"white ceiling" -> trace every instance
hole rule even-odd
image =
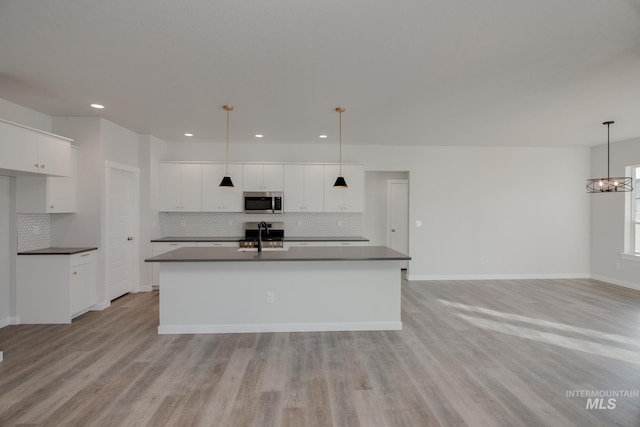
[[[338,140],[338,106],[344,106],[343,135],[344,144],[508,145],[541,146],[591,146],[606,143],[605,120],[616,120],[611,130],[612,142],[640,137],[640,0],[202,0],[0,0],[0,97],[53,116],[100,116],[141,134],[151,134],[170,142],[185,141],[184,132],[194,132],[193,140],[225,141],[226,114],[221,105],[232,104],[231,141],[252,141],[255,133],[264,133],[266,143],[319,143],[318,134],[329,134],[326,144]],[[107,106],[100,112],[89,107],[93,101]]]

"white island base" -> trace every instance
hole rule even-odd
[[[263,332],[327,331],[381,330],[401,330],[401,261],[393,260],[337,261],[224,262],[165,262],[160,265],[160,303],[159,334],[240,333]]]

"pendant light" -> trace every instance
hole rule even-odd
[[[602,124],[607,126],[607,178],[596,178],[587,180],[586,188],[588,193],[617,192],[629,192],[633,190],[631,177],[610,177],[610,131],[609,133],[610,126],[615,121],[607,121]]]
[[[226,132],[226,170],[225,175],[222,180],[219,186],[222,187],[234,187],[234,185],[230,177],[229,178],[228,167],[229,141],[229,113],[233,110],[233,106],[229,105],[224,105],[223,108],[227,113]]]
[[[347,184],[343,176],[342,171],[342,114],[346,109],[342,107],[338,107],[335,109],[339,114],[340,118],[339,125],[339,136],[340,158],[339,175],[336,180],[334,184],[334,188],[348,188]]]

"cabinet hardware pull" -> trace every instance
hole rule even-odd
[[[45,168],[45,164],[41,164],[40,167],[44,169]]]
[[[50,209],[54,209],[54,205],[52,205],[51,204]]]
[[[74,270],[73,275],[77,275],[77,272],[75,271]]]
[[[37,163],[33,165],[35,166],[34,167],[38,168],[39,166],[39,164]]]
[[[85,253],[87,254],[82,254],[81,257],[85,257],[90,255],[90,253]]]

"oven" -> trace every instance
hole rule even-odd
[[[242,248],[252,248],[258,246],[259,232],[261,235],[263,248],[282,248],[284,245],[284,222],[276,222],[266,223],[267,227],[259,229],[260,222],[245,222],[244,226],[245,230],[245,235],[243,239],[239,240],[239,246]]]

